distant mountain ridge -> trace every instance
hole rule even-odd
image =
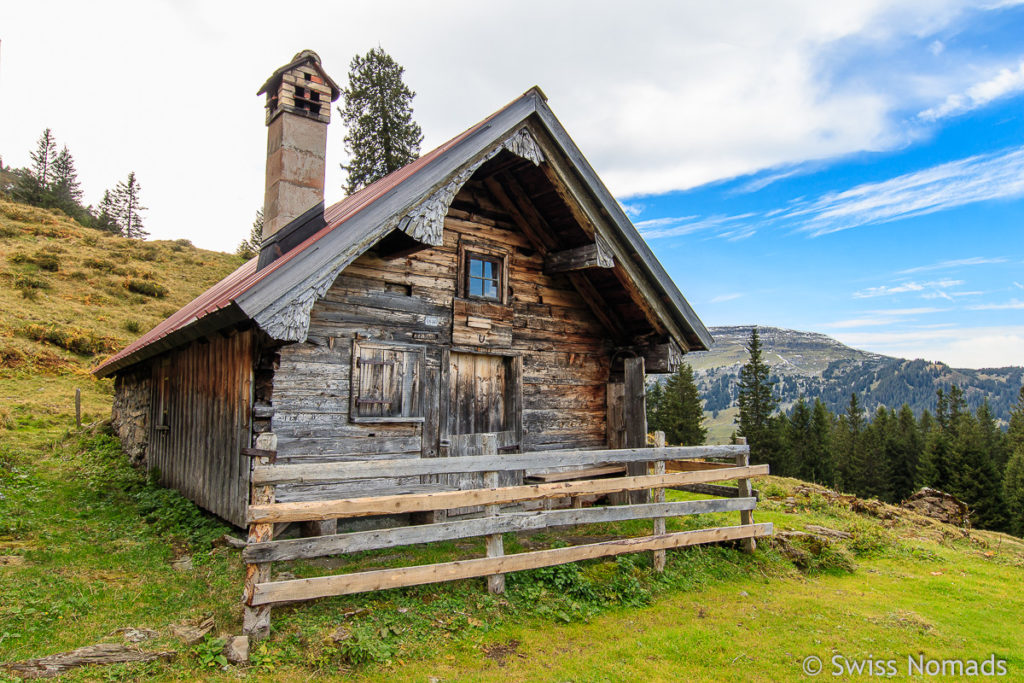
[[[771,327],[758,326],[765,361],[771,368],[783,409],[789,409],[802,394],[809,402],[819,397],[833,413],[844,411],[852,393],[856,392],[866,410],[873,412],[880,406],[896,408],[907,402],[917,415],[924,410],[935,411],[936,390],[956,384],[964,390],[969,407],[974,411],[986,397],[996,418],[1006,421],[1024,379],[1024,367],[1015,366],[980,370],[951,368],[944,363],[896,358],[854,349],[824,334]],[[720,431],[729,427],[734,419],[740,367],[747,361],[746,345],[753,326],[710,327],[715,342],[710,351],[687,354],[685,359],[694,368],[697,385],[714,428],[717,422]]]

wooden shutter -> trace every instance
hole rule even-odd
[[[422,421],[422,377],[424,353],[422,347],[390,345],[356,341],[353,347],[353,366],[350,416],[354,422],[383,422]]]

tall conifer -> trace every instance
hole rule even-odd
[[[345,192],[352,193],[415,160],[418,156],[423,137],[421,129],[412,119],[412,101],[415,94],[403,81],[404,68],[379,47],[370,50],[366,55],[357,55],[351,60],[348,85],[343,91],[345,105],[338,110],[347,129],[344,140],[346,150],[351,156],[350,163],[341,167],[348,172]]]

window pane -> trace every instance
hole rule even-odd
[[[470,258],[470,277],[479,277],[483,276],[483,272],[484,262],[478,259]]]
[[[495,264],[491,262],[483,261],[483,276],[486,278],[492,279],[496,277],[495,272]]]
[[[475,296],[483,296],[483,280],[478,278],[470,277],[469,282],[469,294]]]
[[[497,280],[481,280],[484,290],[483,297],[497,299],[498,297]]]

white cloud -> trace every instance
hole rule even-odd
[[[0,137],[5,163],[23,165],[42,127],[48,125],[76,156],[88,202],[97,202],[103,191],[134,168],[143,186],[148,228],[156,238],[185,237],[200,245],[231,249],[245,236],[263,196],[266,140],[262,100],[253,93],[268,75],[301,48],[316,48],[328,72],[342,82],[351,57],[379,44],[406,67],[406,81],[416,91],[415,116],[425,132],[428,150],[488,115],[536,83],[548,94],[552,107],[615,196],[652,194],[859,151],[889,149],[907,140],[897,113],[920,106],[921,96],[876,76],[841,78],[836,74],[885,48],[932,37],[980,8],[968,0],[848,0],[765,3],[633,3],[626,12],[619,3],[525,0],[514,3],[484,3],[456,0],[429,2],[341,3],[312,0],[303,6],[302,31],[281,32],[281,4],[267,1],[139,3],[111,0],[100,14],[88,3],[4,3],[0,9],[4,51],[0,99],[11,104],[40,89],[40,74],[60,74],[60,99],[76,107],[6,107]],[[344,129],[336,119],[328,132],[327,201],[341,198]],[[95,85],[95,75],[114,69],[142,107],[112,106],[116,95]],[[918,80],[922,68],[943,84],[949,80],[931,58],[910,66],[900,85]],[[220,75],[215,93],[186,98],[212,70]],[[51,20],[58,6],[61,22]]]
[[[862,184],[848,190],[827,194],[792,210],[783,216],[802,221],[799,230],[818,236],[847,229],[928,214],[976,202],[1024,195],[1024,147],[1016,147],[989,154],[974,156],[898,176],[884,181]]]
[[[1019,289],[1020,289],[1024,290],[1024,284],[1020,284],[1022,283],[1015,281],[1014,280],[1013,285]]]
[[[910,331],[846,332],[835,333],[835,337],[845,344],[866,350],[887,355],[912,359],[917,358],[944,362],[954,367],[980,368],[1024,365],[1024,325],[965,328],[961,327],[942,329],[922,329]]]
[[[984,106],[997,99],[1024,91],[1024,59],[1014,68],[1002,68],[992,76],[970,87],[963,93],[950,95],[940,104],[920,112],[917,116],[927,122],[964,113]]]
[[[923,307],[915,308],[891,309],[873,310],[868,312],[877,315],[904,316],[908,316],[943,312],[947,312],[950,310],[945,308]]]
[[[962,280],[943,279],[945,280],[918,282],[914,281],[902,283],[895,285],[885,285],[866,288],[852,294],[856,298],[868,298],[906,293],[921,292],[936,294],[946,289],[963,284]]]
[[[977,257],[972,257],[961,259],[949,260],[929,265],[915,267],[899,271],[898,274],[910,274],[920,272],[953,268],[972,265],[980,265],[1005,263],[1008,259],[1000,257],[991,258]]]
[[[1024,310],[1024,301],[1014,299],[1009,302],[999,303],[973,305],[968,308],[971,310]]]
[[[639,202],[627,203],[619,203],[626,215],[633,219],[641,215],[646,208],[645,204]]]
[[[749,220],[757,215],[753,212],[735,215],[717,215],[706,218],[696,216],[668,217],[653,219],[637,222],[636,226],[646,239],[652,239],[677,236],[707,230],[711,230],[724,237],[733,237],[754,230]]]
[[[745,295],[742,293],[729,293],[716,296],[710,300],[710,303],[721,303],[737,299]]]
[[[885,317],[878,317],[876,318],[856,318],[837,321],[822,324],[821,326],[826,328],[841,329],[847,329],[864,327],[883,326],[892,324],[903,321],[899,318]]]

